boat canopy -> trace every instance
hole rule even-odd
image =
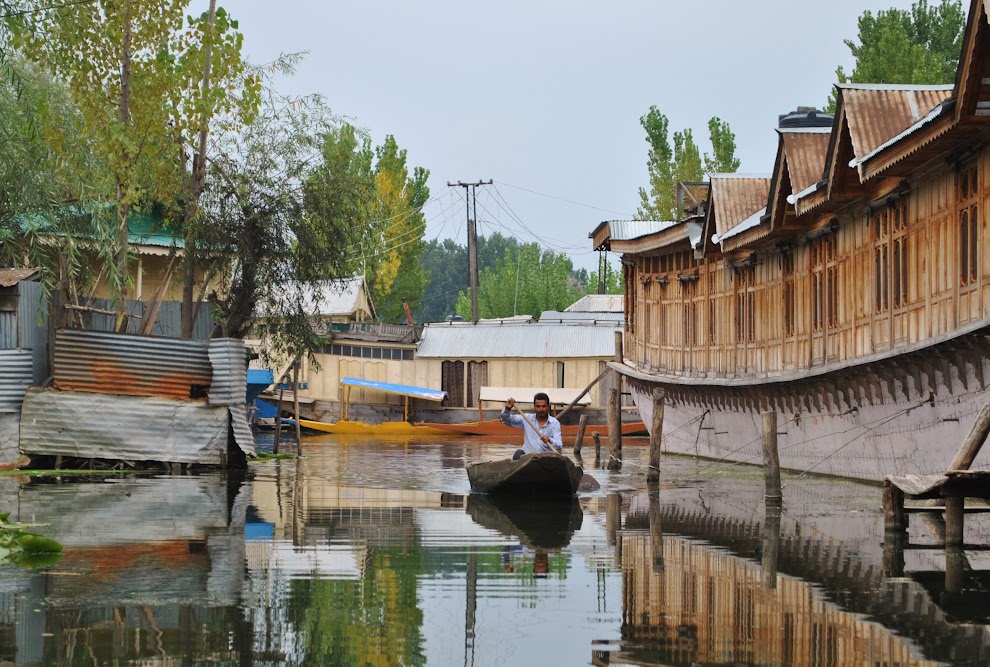
[[[350,377],[345,377],[340,380],[341,386],[357,387],[410,397],[440,402],[448,395],[445,391],[429,388],[368,380]]]
[[[512,396],[519,403],[532,403],[534,394],[541,392],[546,393],[549,397],[551,405],[570,405],[583,390],[579,388],[544,388],[522,387],[482,387],[480,391],[480,401],[503,402]],[[591,396],[587,394],[577,401],[576,405],[591,405]]]

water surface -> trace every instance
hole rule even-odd
[[[35,665],[695,665],[990,664],[987,558],[979,550],[961,553],[961,581],[945,585],[946,558],[940,549],[885,550],[879,487],[827,479],[785,477],[784,510],[769,513],[762,500],[763,482],[760,470],[677,458],[664,459],[661,486],[650,490],[644,482],[645,448],[626,445],[620,472],[593,469],[593,451],[585,450],[585,465],[602,488],[569,504],[504,503],[469,494],[465,465],[510,455],[515,446],[477,440],[384,441],[323,436],[303,439],[301,459],[254,464],[246,476],[216,474],[33,482],[0,477],[0,510],[12,509],[21,520],[48,524],[42,531],[64,543],[65,555],[54,567],[33,571],[0,566],[0,664]],[[912,517],[911,544],[935,544],[940,516]],[[986,522],[967,515],[967,542],[990,543]]]

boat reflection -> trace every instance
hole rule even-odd
[[[524,546],[533,549],[558,550],[567,546],[574,534],[582,526],[583,512],[576,498],[544,499],[539,500],[489,496],[481,494],[471,494],[467,499],[466,511],[473,521],[479,525],[519,539]]]

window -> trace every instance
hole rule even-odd
[[[687,346],[693,346],[697,345],[697,306],[694,300],[697,295],[697,279],[681,279],[682,295],[683,320],[682,324],[683,328],[682,334],[683,338],[683,344]]]
[[[713,267],[709,265],[708,282],[709,287],[708,300],[708,344],[712,346],[716,345],[716,338],[717,334],[716,325],[716,282],[715,271]]]
[[[811,240],[809,250],[811,262],[812,310],[812,326],[816,333],[838,325],[839,315],[838,272],[835,235],[827,234]]]
[[[978,279],[979,267],[979,253],[978,170],[976,165],[962,170],[959,176],[959,199],[960,203],[959,218],[959,259],[960,285],[965,286],[975,283]]]
[[[441,372],[441,389],[448,394],[448,407],[465,407],[465,369],[463,361],[443,361]]]
[[[871,221],[874,246],[874,278],[875,310],[877,314],[888,312],[892,302],[895,309],[907,305],[909,298],[909,254],[907,229],[908,225],[907,204],[906,200],[901,200],[873,215]]]
[[[737,342],[753,342],[755,338],[755,300],[754,296],[755,278],[755,267],[747,266],[736,270],[735,274],[736,286],[736,336]]]
[[[555,361],[555,379],[557,388],[563,388],[565,385],[565,365],[563,361]]]
[[[788,251],[783,251],[780,256],[783,281],[782,289],[783,311],[783,332],[785,336],[793,336],[795,332],[795,309],[794,286],[794,257],[792,252]]]

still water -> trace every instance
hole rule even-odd
[[[621,472],[593,469],[593,450],[583,460],[602,488],[571,503],[545,505],[498,503],[470,494],[464,467],[475,461],[508,456],[515,447],[476,439],[423,442],[304,437],[300,459],[255,463],[245,476],[215,474],[49,481],[0,478],[0,511],[12,509],[17,519],[48,524],[42,531],[66,545],[62,560],[43,571],[0,567],[0,665],[539,665],[990,665],[990,559],[974,549],[961,555],[961,583],[945,587],[946,558],[940,549],[885,550],[880,487],[817,478],[785,479],[783,512],[766,511],[760,470],[675,458],[664,459],[660,489],[649,489],[644,481],[645,447],[627,445]],[[909,544],[933,545],[944,528],[939,515],[913,515]],[[979,515],[967,515],[966,541],[990,545],[990,531]]]

